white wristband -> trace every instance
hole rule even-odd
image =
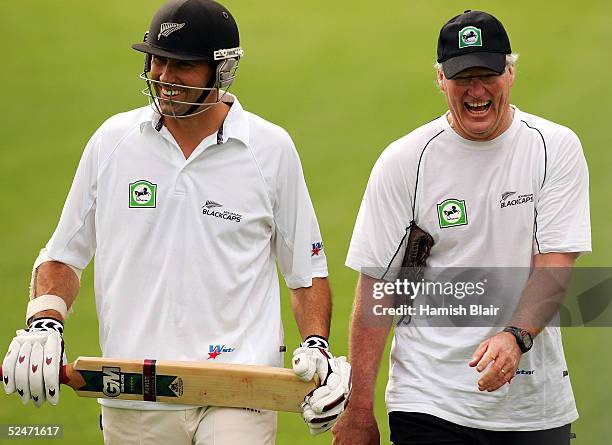
[[[39,312],[47,310],[54,310],[61,314],[63,320],[66,319],[68,310],[65,301],[60,297],[53,295],[43,295],[33,299],[28,303],[26,317],[26,324],[32,316]]]

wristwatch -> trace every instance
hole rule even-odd
[[[531,335],[527,330],[523,329],[513,326],[509,326],[504,328],[503,332],[508,332],[512,334],[515,338],[520,349],[522,353],[526,353],[532,348],[533,344],[533,339]]]

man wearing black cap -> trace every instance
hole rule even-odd
[[[23,402],[57,404],[59,395],[59,366],[63,357],[63,322],[79,288],[78,276],[95,254],[95,288],[102,355],[130,359],[186,360],[282,366],[284,349],[276,264],[290,289],[295,316],[303,341],[294,353],[293,369],[300,378],[310,381],[316,372],[323,383],[302,403],[303,415],[312,435],[328,430],[343,410],[350,393],[350,367],[344,357],[334,358],[328,347],[331,302],[324,247],[295,146],[286,131],[244,110],[236,97],[228,93],[243,53],[235,20],[226,8],[212,0],[170,0],[156,12],[144,41],[132,46],[145,54],[144,91],[152,105],[113,116],[98,129],[86,147],[55,233],[35,263],[31,296],[26,317],[29,328],[18,332],[2,365],[6,393],[18,392]],[[102,422],[105,444],[274,444],[276,429],[276,412],[231,408],[183,406],[102,398]]]
[[[388,146],[373,168],[356,222],[346,264],[360,273],[350,334],[350,356],[353,367],[354,387],[350,406],[333,429],[335,445],[372,445],[380,440],[373,409],[376,374],[394,313],[372,311],[375,291],[403,276],[400,266],[410,265],[426,277],[442,270],[451,273],[454,268],[511,268],[519,272],[512,282],[522,300],[507,325],[467,326],[452,324],[436,327],[426,318],[406,317],[394,331],[386,398],[392,441],[395,445],[457,444],[472,445],[569,445],[571,423],[578,418],[558,327],[541,328],[536,311],[523,311],[525,298],[542,291],[536,278],[544,268],[571,268],[579,254],[591,251],[587,168],[579,138],[569,129],[523,111],[510,104],[510,91],[514,81],[516,60],[503,25],[491,14],[469,10],[447,21],[439,34],[437,81],[446,98],[449,111]],[[447,298],[458,305],[462,297],[452,294]]]

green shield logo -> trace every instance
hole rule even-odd
[[[465,201],[456,199],[447,199],[437,205],[438,215],[440,228],[445,228],[463,225],[468,225],[466,206]]]
[[[157,185],[145,180],[140,180],[129,184],[129,208],[156,208],[156,197]]]
[[[474,46],[482,46],[482,39],[481,30],[473,26],[467,26],[459,31],[459,48],[462,48]]]

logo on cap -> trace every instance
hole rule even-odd
[[[160,31],[158,35],[158,41],[163,35],[163,37],[167,37],[174,32],[184,27],[186,23],[162,23],[160,27]]]
[[[459,31],[459,48],[462,48],[474,46],[482,46],[482,41],[481,30],[473,26],[465,27]]]

